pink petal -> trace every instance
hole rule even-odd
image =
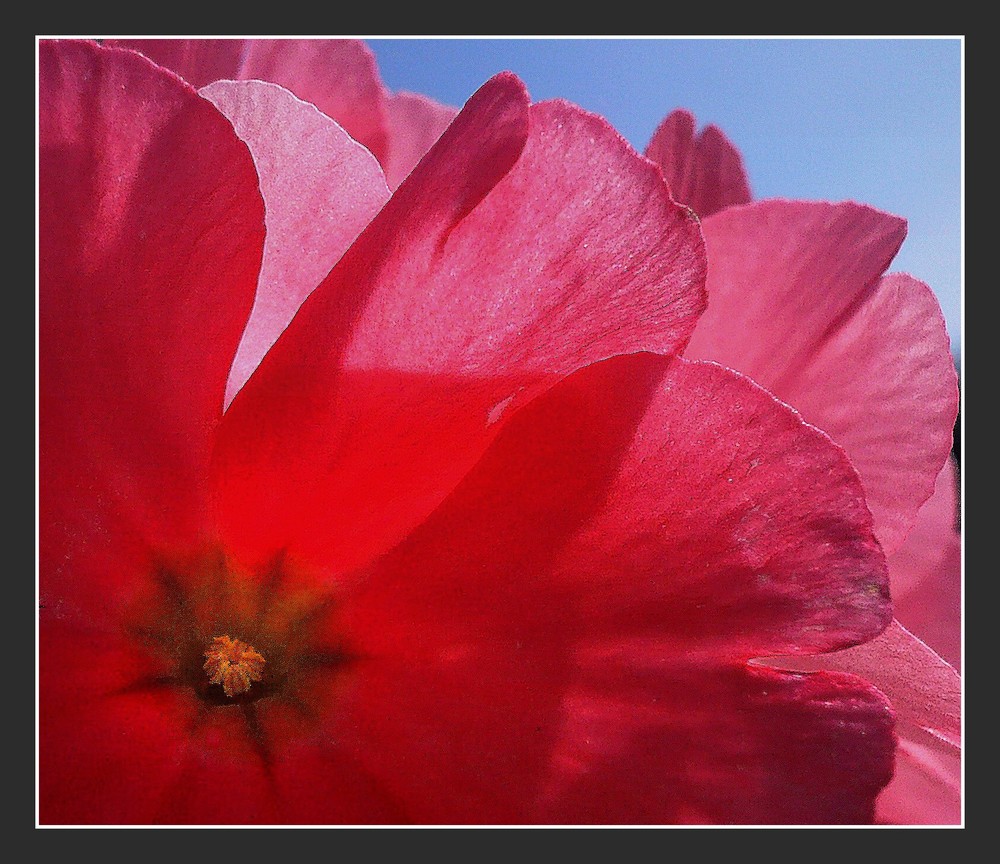
[[[927,286],[905,275],[881,276],[901,244],[906,229],[902,220],[860,205],[778,201],[764,201],[716,214],[703,222],[709,257],[709,306],[690,343],[686,356],[714,360],[743,372],[786,401],[845,448],[861,475],[880,541],[889,553],[901,544],[921,504],[932,494],[934,481],[950,450],[958,397],[955,372],[940,308]]]
[[[390,196],[381,169],[374,157],[325,115],[279,86],[258,81],[218,82],[199,91],[228,117],[254,157],[266,210],[267,237],[255,304],[231,372],[226,399],[228,404],[309,294],[317,286]]]
[[[889,558],[890,582],[896,617],[903,626],[919,638],[956,669],[961,669],[961,542],[957,527],[958,492],[955,463],[950,459],[939,474],[933,495],[918,512],[916,521],[904,544]]]
[[[899,825],[959,825],[962,820],[961,793],[961,756],[943,745],[925,742],[919,743],[903,736],[898,743],[894,778],[877,800],[876,818],[878,822]]]
[[[337,122],[383,162],[388,152],[386,103],[387,93],[379,75],[374,55],[364,43],[358,40],[322,39],[161,39],[157,40],[108,40],[112,44],[137,49],[156,62],[172,70],[199,88],[221,79],[256,79],[281,85]]]
[[[659,165],[675,199],[688,205],[704,218],[730,206],[749,202],[752,196],[740,153],[717,126],[709,125],[695,136],[696,123],[694,116],[688,111],[679,108],[667,116],[656,129],[646,150],[646,156]]]
[[[373,565],[343,599],[344,624],[352,652],[365,660],[338,739],[345,742],[385,788],[421,821],[547,821],[583,813],[588,821],[606,814],[631,822],[642,812],[652,821],[688,821],[693,811],[717,818],[783,821],[801,802],[779,804],[781,782],[803,783],[816,766],[804,741],[782,766],[773,766],[764,744],[750,746],[742,758],[754,781],[738,789],[713,756],[731,734],[730,747],[777,721],[759,692],[750,717],[738,660],[767,645],[805,651],[869,638],[888,620],[885,565],[871,531],[859,484],[841,450],[754,384],[719,366],[634,354],[595,364],[570,376],[514,416],[462,484],[405,541]],[[638,808],[629,816],[615,808],[601,782],[612,754],[593,752],[579,770],[595,778],[586,803],[562,786],[563,765],[550,763],[552,748],[566,736],[582,745],[587,735],[563,728],[578,716],[569,695],[582,689],[583,699],[610,699],[615,713],[608,725],[649,724],[649,736],[613,756]],[[847,689],[862,706],[857,724],[833,734],[840,713],[823,720],[819,697],[802,695],[800,723],[828,745],[881,765],[892,753],[884,702],[854,682]],[[887,766],[837,792],[847,766],[816,780],[815,797],[854,801],[837,819],[860,819],[889,775]],[[716,720],[671,756],[671,744],[651,748],[653,726],[677,747],[687,732],[664,727],[698,723],[707,710]],[[685,765],[703,765],[720,777],[690,777],[673,799],[661,797]],[[732,799],[705,806],[699,795],[722,795],[728,781]],[[431,802],[419,790],[429,777],[440,791]],[[808,814],[833,819],[828,800]],[[767,781],[774,787],[765,801],[752,802]],[[549,811],[568,794],[574,807]],[[601,729],[594,741],[619,740]]]
[[[450,491],[500,429],[504,418],[572,370],[604,357],[641,348],[669,352],[681,349],[702,306],[704,262],[697,223],[669,199],[659,174],[601,119],[562,102],[530,107],[522,83],[505,73],[484,85],[306,303],[227,412],[216,469],[230,549],[257,561],[283,548],[334,571],[348,570],[399,539]]]
[[[209,518],[206,481],[214,432],[221,420],[226,378],[252,302],[264,241],[263,209],[252,159],[226,119],[182,81],[133,53],[74,42],[44,42],[40,44],[39,193],[39,297],[40,581],[43,602],[68,614],[85,606],[89,615],[106,615],[122,601],[155,547],[164,554],[201,543]]]
[[[771,658],[766,664],[778,668],[800,670],[837,670],[859,675],[869,680],[890,698],[902,726],[920,730],[956,750],[961,749],[961,679],[956,670],[895,621],[878,637],[865,644],[843,651],[810,658]]]
[[[390,145],[385,167],[387,181],[391,189],[396,189],[417,163],[427,152],[455,117],[457,109],[440,104],[420,94],[398,92],[391,96],[387,104],[390,130]]]

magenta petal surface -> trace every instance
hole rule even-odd
[[[457,114],[457,109],[436,102],[420,94],[399,92],[390,96],[387,105],[390,130],[389,152],[385,164],[386,179],[391,189],[395,189],[440,136]]]
[[[646,156],[659,165],[675,199],[689,206],[703,218],[730,206],[749,202],[752,196],[740,153],[717,126],[709,125],[696,135],[696,118],[688,111],[680,109],[672,112],[656,129],[646,150]]]
[[[682,349],[703,306],[704,257],[698,225],[688,212],[671,201],[657,171],[601,119],[563,102],[530,106],[522,83],[509,73],[492,79],[478,92],[301,309],[227,413],[216,474],[229,543],[253,559],[284,548],[343,572],[400,538],[450,491],[501,428],[504,418],[576,368],[611,355],[641,348],[669,352]]]
[[[715,360],[749,375],[830,435],[847,450],[862,478],[880,542],[889,553],[899,546],[932,489],[950,448],[958,395],[954,366],[940,308],[928,287],[907,275],[882,275],[904,239],[904,221],[861,205],[781,201],[763,201],[717,214],[702,222],[709,256],[709,305],[696,330],[685,356]]]
[[[887,629],[871,642],[831,654],[805,658],[778,657],[765,662],[771,667],[800,670],[837,670],[862,676],[879,688],[890,700],[897,717],[897,731],[900,739],[894,779],[879,797],[878,820],[900,824],[956,824],[960,819],[962,726],[961,721],[962,683],[957,671],[895,620]]]
[[[227,404],[241,387],[304,300],[321,281],[390,196],[380,167],[370,152],[351,138],[343,129],[311,105],[300,100],[284,88],[259,81],[219,81],[199,91],[227,116],[253,156],[265,204],[267,235],[256,300],[228,382]]]

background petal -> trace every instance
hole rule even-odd
[[[877,802],[876,816],[877,822],[898,825],[959,825],[962,820],[961,791],[961,760],[958,753],[939,742],[915,741],[903,733],[899,741],[893,780],[881,794]]]
[[[961,626],[962,594],[961,540],[958,528],[958,492],[955,462],[950,459],[939,474],[934,493],[918,512],[916,521],[902,546],[889,558],[890,580],[895,616],[905,628],[920,639],[957,670],[961,670],[962,630]]]
[[[940,309],[929,288],[905,275],[881,276],[904,239],[904,221],[861,205],[780,201],[774,200],[729,209],[703,221],[709,260],[709,305],[692,338],[686,357],[714,360],[743,372],[800,411],[807,421],[820,427],[846,449],[862,478],[880,542],[891,553],[902,542],[950,450],[958,397],[955,370]]]
[[[894,620],[891,625],[876,639],[848,650],[806,659],[778,658],[768,661],[768,665],[797,670],[833,669],[864,676],[889,697],[901,723],[921,730],[957,750],[961,747],[961,679],[956,670]]]
[[[670,113],[656,129],[645,151],[645,155],[659,165],[675,199],[691,207],[702,218],[733,205],[748,203],[752,197],[747,176],[740,153],[718,127],[709,125],[696,135],[695,117],[688,110],[678,109]]]

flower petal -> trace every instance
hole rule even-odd
[[[477,459],[509,415],[567,373],[596,359],[640,348],[677,352],[684,344],[703,303],[704,262],[697,223],[670,199],[658,173],[602,120],[563,102],[529,107],[522,83],[509,73],[495,77],[479,91],[302,308],[228,411],[216,468],[229,548],[258,561],[280,548],[336,571],[345,571],[391,545],[431,510]]]
[[[694,333],[686,357],[714,360],[743,372],[800,411],[806,420],[820,427],[846,449],[862,478],[880,542],[889,553],[901,544],[921,504],[928,498],[950,448],[958,397],[954,367],[941,311],[928,287],[905,275],[881,276],[901,244],[906,228],[902,220],[861,205],[779,201],[764,201],[716,214],[703,222],[709,257],[709,307]]]
[[[374,157],[324,114],[281,87],[259,81],[219,81],[199,91],[227,116],[253,156],[266,209],[267,236],[255,305],[234,363],[227,389],[227,405],[296,312],[304,299],[322,280],[390,196],[382,171]]]
[[[178,74],[194,87],[199,88],[213,81],[237,77],[246,49],[246,40],[238,39],[110,39],[103,41],[104,46],[126,48],[138,51],[157,64]]]
[[[863,676],[869,680],[890,698],[901,724],[915,727],[957,750],[961,748],[961,679],[956,670],[894,620],[881,635],[866,644],[843,651],[810,658],[773,658],[767,662],[771,667],[798,670],[837,670]]]
[[[955,463],[950,458],[938,476],[934,493],[918,512],[916,521],[905,542],[889,559],[890,583],[896,617],[904,627],[915,635],[957,670],[961,670],[961,542],[957,527],[958,492]]]
[[[715,694],[698,689],[741,661],[778,644],[802,652],[872,637],[888,619],[885,564],[873,537],[858,480],[840,449],[753,383],[719,366],[645,355],[614,358],[573,374],[514,416],[478,464],[439,508],[401,544],[373,565],[342,601],[349,644],[366,665],[345,725],[364,740],[356,752],[394,796],[432,821],[466,821],[479,811],[490,821],[546,821],[541,805],[553,768],[547,760],[571,711],[561,695],[597,681],[603,689],[641,681],[650,704],[679,705],[683,697],[710,706]],[[636,762],[627,746],[618,756],[639,797],[659,784],[635,781],[668,770],[642,751]],[[428,776],[441,791],[429,805],[415,783]],[[891,750],[891,739],[871,728],[870,746]],[[685,819],[685,812],[664,804],[660,819]],[[862,690],[861,699],[881,718],[885,707]],[[886,776],[865,792],[869,807]],[[632,712],[618,705],[619,724]]]
[[[149,58],[182,76],[198,89],[220,79],[257,79],[281,85],[303,100],[309,102],[348,131],[350,135],[370,150],[381,163],[388,153],[386,103],[387,93],[379,75],[374,55],[365,43],[358,40],[324,39],[155,39],[151,40],[109,40],[110,43],[139,50]]]
[[[397,92],[390,97],[387,105],[390,128],[390,143],[389,152],[385,165],[386,179],[391,189],[396,189],[444,131],[457,114],[457,109],[440,104],[422,95],[408,92]]]
[[[885,560],[874,538],[858,479],[841,449],[749,380],[717,365],[634,355],[588,367],[518,415],[446,504],[386,560],[399,562],[398,582],[407,582],[422,573],[416,586],[396,589],[438,593],[441,585],[460,579],[475,600],[487,600],[479,615],[464,606],[460,617],[471,623],[493,613],[502,596],[533,609],[548,597],[547,626],[566,625],[577,637],[587,631],[599,647],[609,633],[620,647],[633,638],[640,651],[646,639],[658,639],[686,656],[741,661],[773,652],[810,653],[858,643],[876,635],[891,621]],[[531,573],[531,588],[519,580]],[[501,620],[517,619],[513,608]]]
[[[916,742],[902,734],[897,749],[895,772],[892,780],[877,800],[876,818],[879,823],[902,825],[956,825],[962,822],[961,791],[961,760],[959,755],[938,742]]]
[[[118,633],[105,633],[43,615],[39,626],[39,822],[43,824],[118,824],[149,823],[160,807],[164,788],[176,779],[180,759],[186,747],[189,726],[195,713],[191,700],[175,688],[159,684],[158,670],[148,655]]]
[[[801,670],[838,670],[862,675],[888,696],[896,714],[900,742],[893,781],[879,798],[878,821],[900,824],[955,824],[961,819],[961,679],[956,670],[894,620],[881,635],[866,644],[828,655],[792,658],[785,657],[769,658],[761,662],[773,668]]]
[[[675,670],[653,676],[625,667],[605,670],[603,680],[588,680],[566,697],[562,738],[553,758],[552,781],[543,798],[543,811],[551,822],[618,824],[867,824],[873,821],[876,796],[891,778],[894,743],[892,713],[881,694],[858,678],[830,673],[799,675],[749,668]]]
[[[119,603],[143,551],[155,546],[162,552],[199,543],[209,522],[206,481],[214,431],[221,420],[226,378],[252,302],[264,241],[263,206],[251,157],[225,118],[182,81],[132,52],[101,48],[89,43],[43,42],[39,48],[39,270],[40,578],[43,602],[86,605],[97,615]]]
[[[709,125],[695,136],[696,125],[694,116],[688,110],[678,109],[667,116],[656,129],[644,154],[660,166],[675,199],[688,205],[703,218],[731,206],[749,202],[752,196],[740,153],[717,126]]]

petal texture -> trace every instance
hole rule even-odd
[[[959,825],[962,821],[961,788],[961,760],[959,754],[939,742],[915,741],[903,734],[899,743],[893,780],[882,793],[877,802],[876,819],[879,823],[901,825]]]
[[[686,351],[689,357],[715,360],[751,376],[844,446],[861,475],[879,539],[889,553],[899,547],[922,504],[932,493],[935,479],[950,449],[958,396],[955,371],[940,309],[928,287],[906,275],[882,276],[906,233],[904,221],[861,205],[779,201],[764,201],[720,213],[703,221],[709,260],[709,305]]]
[[[158,684],[161,671],[141,648],[126,641],[119,632],[103,632],[42,614],[39,637],[39,822],[43,824],[127,824],[152,822],[161,807],[165,790],[175,781],[196,713],[194,702],[175,689]]]
[[[388,102],[388,113],[390,128],[390,143],[389,154],[385,164],[386,179],[390,187],[395,190],[440,136],[457,114],[457,109],[440,104],[420,94],[404,92],[393,93]]]
[[[551,821],[590,824],[869,824],[874,817],[875,797],[892,775],[894,741],[892,712],[882,696],[859,678],[829,673],[801,675],[746,668],[680,671],[655,676],[655,682],[624,669],[567,697],[563,739],[555,757],[553,786],[544,801]]]
[[[905,542],[889,559],[890,579],[895,615],[902,625],[930,647],[948,663],[961,671],[962,630],[961,625],[962,588],[961,539],[958,530],[958,497],[956,465],[950,458],[938,476],[933,495],[918,512],[917,519]]]

